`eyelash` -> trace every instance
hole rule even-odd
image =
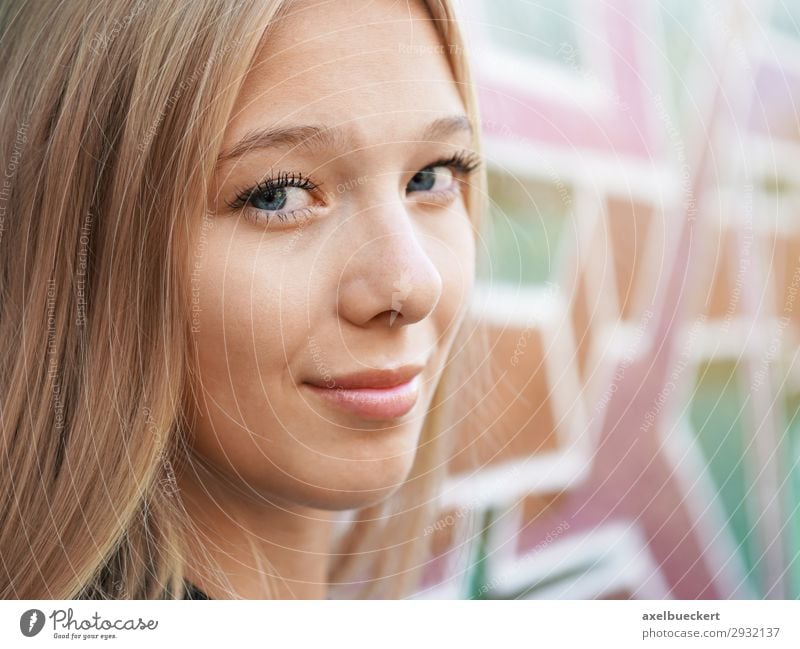
[[[241,210],[249,206],[254,197],[267,194],[283,188],[296,187],[309,191],[313,191],[319,188],[322,184],[316,184],[299,172],[280,172],[274,176],[271,176],[248,188],[239,191],[233,201],[226,203],[231,210]],[[480,157],[476,152],[460,151],[451,156],[434,162],[419,170],[443,166],[450,168],[456,172],[465,176],[470,174],[480,167],[481,163]],[[282,222],[297,217],[299,212],[307,213],[310,209],[304,208],[299,210],[269,212],[269,219],[275,218]]]
[[[234,200],[227,205],[232,209],[241,209],[248,205],[254,196],[289,187],[297,187],[311,192],[321,186],[316,184],[298,172],[280,172],[274,176],[271,176],[246,189],[239,191]],[[280,211],[273,214],[280,214]]]
[[[459,151],[448,158],[442,159],[429,165],[425,168],[441,166],[447,166],[465,175],[469,174],[476,170],[481,165],[480,156],[476,153],[465,151]]]

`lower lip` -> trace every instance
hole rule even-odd
[[[420,374],[409,381],[409,382],[388,388],[366,388],[350,389],[321,387],[309,384],[303,384],[330,404],[346,412],[354,414],[364,419],[375,420],[388,420],[403,416],[412,410],[417,401],[419,393]]]

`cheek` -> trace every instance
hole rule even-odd
[[[235,227],[231,221],[219,220],[209,234],[202,256],[197,257],[192,280],[193,299],[199,309],[193,319],[192,338],[194,365],[193,444],[196,451],[227,469],[260,478],[270,469],[270,457],[275,451],[276,431],[291,425],[285,412],[287,401],[293,399],[287,363],[307,341],[305,302],[291,298],[302,294],[307,280],[291,259],[267,247],[258,233]]]
[[[217,225],[209,238],[208,247],[193,278],[200,309],[197,326],[193,327],[195,349],[200,373],[207,388],[210,383],[223,394],[227,391],[245,397],[259,391],[257,375],[271,375],[283,360],[282,350],[293,341],[284,339],[286,331],[297,331],[297,327],[288,327],[283,330],[277,325],[282,320],[301,321],[300,314],[295,314],[282,303],[279,269],[273,267],[259,250],[257,244],[237,242],[237,234],[224,225]]]
[[[342,326],[336,312],[336,283],[340,274],[336,255],[323,246],[317,249],[310,234],[301,245],[288,247],[281,236],[266,236],[229,221],[218,221],[207,234],[202,254],[196,257],[191,289],[198,310],[194,313],[192,331],[194,358],[193,448],[199,455],[236,480],[244,480],[251,488],[292,501],[300,500],[333,509],[356,507],[383,499],[403,482],[413,462],[423,417],[389,431],[359,430],[335,423],[299,391],[293,370],[308,365],[311,339],[324,342],[326,357],[337,360]],[[437,220],[427,220],[418,232],[426,251],[442,278],[442,295],[427,323],[415,323],[416,335],[409,340],[436,344],[436,367],[431,368],[430,378],[441,371],[469,298],[474,272],[474,239],[467,216],[454,211]],[[356,352],[362,337],[348,339]]]
[[[451,338],[468,308],[475,277],[475,239],[471,224],[465,212],[455,211],[436,221],[426,229],[426,240],[431,242],[426,249],[442,277],[442,295],[436,307],[437,331],[440,337]],[[437,344],[441,345],[441,339]]]
[[[311,248],[286,252],[278,236],[268,242],[256,233],[235,231],[226,221],[215,226],[193,275],[192,288],[198,307],[191,331],[194,356],[193,388],[197,399],[190,404],[193,450],[230,479],[246,482],[249,488],[290,501],[300,501],[327,509],[341,509],[373,503],[388,496],[405,478],[413,462],[417,438],[412,425],[376,435],[374,430],[358,430],[335,423],[300,392],[292,370],[303,364],[295,361],[308,357],[311,336],[332,346],[339,339],[334,301],[324,302],[331,292],[319,288],[327,280],[318,273],[308,273],[316,256],[316,268],[336,266],[336,260],[321,260]]]

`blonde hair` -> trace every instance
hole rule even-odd
[[[187,455],[183,405],[187,394],[190,219],[206,212],[206,191],[237,94],[259,43],[276,21],[284,2],[202,0],[171,2],[73,0],[0,3],[0,57],[2,105],[0,112],[0,160],[5,166],[0,183],[0,511],[0,595],[4,598],[158,598],[182,596],[184,511],[175,483],[176,467]],[[408,480],[386,503],[359,511],[351,532],[333,556],[331,582],[348,587],[347,596],[398,597],[410,593],[424,556],[424,527],[432,514],[434,496],[447,462],[446,433],[455,370],[448,366],[425,423],[417,457]],[[425,2],[442,38],[477,138],[480,123],[461,38],[448,0]],[[485,178],[481,173],[468,190],[467,202],[476,233],[485,198]]]

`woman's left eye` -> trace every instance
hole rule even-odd
[[[406,187],[406,194],[417,192],[443,192],[443,195],[451,195],[453,191],[458,189],[460,180],[464,180],[481,165],[481,158],[476,152],[461,151],[449,157],[437,161],[420,170],[411,178]]]
[[[454,182],[454,175],[453,171],[450,167],[442,165],[432,166],[434,165],[423,168],[412,177],[407,186],[407,193],[426,191],[442,191],[451,188]]]

